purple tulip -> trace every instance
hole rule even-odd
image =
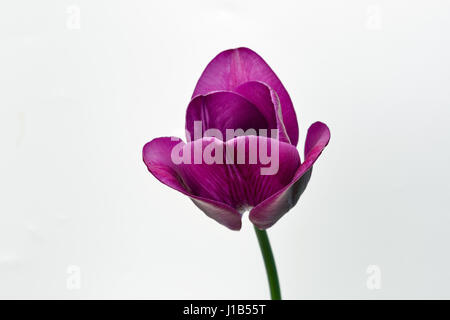
[[[276,75],[260,56],[248,48],[239,48],[222,52],[211,61],[199,79],[187,109],[186,120],[187,144],[176,138],[164,137],[154,139],[143,147],[143,158],[148,169],[159,181],[188,196],[206,215],[233,230],[240,230],[242,213],[249,209],[249,219],[258,228],[263,230],[269,228],[294,206],[309,182],[313,165],[329,141],[330,137],[329,129],[324,123],[316,122],[308,129],[305,145],[303,163],[296,148],[298,141],[298,123],[291,99],[283,85]],[[279,139],[277,149],[279,159],[277,171],[272,174],[263,175],[261,170],[265,167],[260,158],[254,164],[250,161],[227,163],[231,156],[234,161],[239,151],[239,145],[245,145],[245,160],[250,160],[251,146],[271,145],[277,137],[258,135],[261,130],[277,129]],[[182,162],[174,162],[174,155],[182,158],[199,150],[201,153],[214,148],[216,160],[224,160],[212,163]],[[246,136],[227,138],[227,129],[242,129]],[[207,133],[213,129],[223,138],[212,137]],[[196,124],[200,123],[200,138],[196,137]],[[273,155],[275,150],[272,146],[268,153]],[[250,129],[256,130],[255,134],[247,134]],[[217,153],[220,149],[225,150],[222,155]]]

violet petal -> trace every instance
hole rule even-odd
[[[202,74],[197,84],[193,94],[193,98],[199,95],[205,95],[213,91],[225,90],[226,91],[235,91],[237,87],[246,82],[253,81],[258,81],[266,84],[276,92],[280,100],[285,127],[292,144],[297,146],[298,138],[298,123],[293,105],[288,93],[279,79],[266,62],[255,52],[247,48],[238,48],[224,51],[217,55],[208,65]]]

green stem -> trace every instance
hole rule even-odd
[[[257,236],[264,262],[268,279],[271,296],[271,300],[281,300],[281,295],[279,282],[276,267],[275,262],[269,240],[266,230],[260,230],[255,226],[254,228]]]

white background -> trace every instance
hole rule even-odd
[[[256,239],[246,215],[242,231],[232,232],[208,218],[186,197],[158,182],[146,169],[141,159],[142,146],[154,137],[172,135],[183,136],[185,110],[197,80],[207,63],[221,50],[245,45],[259,53],[272,67],[288,89],[297,111],[301,134],[299,149],[303,149],[306,130],[316,119],[329,124],[332,140],[316,164],[310,183],[299,204],[269,230],[285,299],[322,298],[450,298],[449,118],[450,114],[450,1],[334,1],[134,1],[29,1],[3,1],[0,5],[0,193],[0,298],[268,298],[265,272]],[[367,267],[376,264],[381,272],[381,289],[371,291],[367,286]],[[80,9],[79,30],[74,15]]]

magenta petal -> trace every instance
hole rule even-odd
[[[158,138],[145,145],[143,152],[144,160],[149,170],[158,180],[190,197],[198,207],[210,217],[231,229],[238,230],[241,226],[241,213],[248,208],[254,207],[280,190],[291,182],[300,165],[300,158],[296,149],[293,145],[265,137],[245,136],[230,140],[225,143],[215,138],[203,138],[186,144],[177,138]],[[213,160],[206,155],[214,155]],[[200,150],[200,157],[195,156]],[[180,161],[183,157],[184,162]]]
[[[261,229],[266,229],[270,227],[276,222],[295,205],[308,184],[312,170],[312,166],[328,143],[330,138],[330,132],[328,128],[323,122],[315,122],[308,130],[305,146],[305,160],[298,169],[294,177],[290,183],[255,207],[250,211],[249,218],[254,225]]]
[[[267,129],[276,128],[276,122],[273,114],[266,118],[255,105],[237,93],[221,91],[198,96],[191,100],[186,113],[186,130],[188,134],[187,138],[188,142],[203,137],[206,130],[211,129],[216,129],[220,131],[221,136],[214,136],[223,141],[228,140],[226,137],[226,129],[241,129],[245,131],[249,129],[254,129],[256,135],[259,129]],[[197,137],[194,136],[194,123],[199,121],[201,130],[196,130]]]
[[[173,162],[171,157],[172,149],[180,144],[186,145],[180,139],[176,138],[163,137],[154,139],[145,145],[143,149],[143,159],[148,169],[159,181],[180,192],[190,197],[197,206],[208,216],[223,225],[233,230],[240,230],[241,226],[241,215],[238,211],[226,204],[216,200],[206,198],[192,193],[199,190],[198,182],[192,179],[186,169],[186,165],[177,165]],[[204,167],[203,169],[209,169]]]
[[[276,124],[269,127],[269,129],[276,128],[278,129],[279,139],[284,142],[291,143],[290,139],[288,136],[283,120],[282,111],[279,98],[276,92],[265,84],[261,82],[254,81],[250,81],[242,84],[236,88],[236,91],[257,107],[266,119],[272,119],[270,120]]]
[[[231,146],[235,157],[239,152],[240,146],[245,143],[246,157],[244,163],[239,164],[236,158],[233,165],[228,165],[230,177],[233,181],[231,185],[231,193],[239,208],[248,209],[256,206],[271,196],[290,183],[300,165],[300,157],[296,148],[290,144],[266,137],[246,136],[227,141],[226,146]],[[270,164],[262,164],[261,150],[267,150],[270,156],[274,155]],[[257,163],[252,164],[248,150],[256,150],[250,147],[257,145],[258,156]]]
[[[280,100],[285,127],[292,144],[297,146],[298,138],[298,123],[293,105],[288,93],[279,79],[266,62],[255,52],[247,48],[239,48],[224,51],[217,55],[208,65],[202,74],[193,93],[193,97],[200,95],[205,95],[213,91],[225,90],[228,91],[235,91],[237,87],[246,82],[253,81],[258,81],[266,84],[276,92]]]

